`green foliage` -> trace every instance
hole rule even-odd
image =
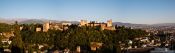
[[[90,46],[90,42],[98,42],[103,43],[102,49],[101,50],[105,51],[107,49],[108,49],[107,51],[111,51],[111,52],[115,51],[119,53],[120,53],[119,41],[124,42],[122,43],[127,43],[128,40],[131,40],[137,37],[142,37],[146,35],[146,32],[142,30],[138,29],[133,29],[127,28],[123,26],[121,27],[117,27],[116,25],[116,30],[113,31],[109,30],[101,30],[99,26],[97,27],[90,27],[86,26],[80,27],[77,25],[72,25],[68,27],[69,29],[61,31],[59,30],[50,30],[47,32],[36,32],[35,29],[37,27],[41,27],[42,29],[42,25],[40,24],[35,24],[25,25],[25,24],[19,26],[22,26],[23,26],[23,28],[20,32],[19,27],[18,23],[17,25],[16,23],[14,26],[15,33],[14,31],[15,36],[12,41],[12,45],[21,48],[30,49],[35,50],[32,48],[33,47],[28,45],[39,44],[46,44],[50,46],[53,46],[53,44],[55,48],[61,49],[68,48],[72,50],[75,50],[77,46]],[[2,31],[9,30],[11,26],[12,25],[0,24],[0,31]],[[8,26],[7,28],[2,28],[5,27]],[[25,46],[27,47],[24,47]]]
[[[24,47],[22,39],[20,32],[19,25],[18,24],[14,24],[13,27],[14,31],[13,34],[14,32],[14,37],[12,38],[12,42],[11,49],[12,47],[12,52],[15,52],[13,50],[17,49],[17,48],[21,51],[17,51],[21,53],[23,52],[23,47]],[[16,48],[13,48],[14,47]]]
[[[0,32],[4,32],[11,31],[12,27],[12,26],[4,23],[0,23]]]

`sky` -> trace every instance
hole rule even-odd
[[[112,19],[114,23],[115,22],[136,23],[137,24],[147,24],[166,23],[175,23],[175,0],[0,0],[0,18],[13,19],[25,18],[30,19],[43,19],[56,20],[73,21],[77,21],[84,20],[93,21],[106,22],[106,20]]]

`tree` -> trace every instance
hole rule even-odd
[[[24,47],[23,43],[22,38],[20,34],[19,25],[15,24],[14,27],[14,35],[15,35],[12,40],[12,46],[11,50],[12,48],[12,53],[17,52],[19,53],[23,53],[23,45]]]

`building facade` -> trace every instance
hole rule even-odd
[[[100,23],[93,21],[87,22],[87,20],[81,20],[80,22],[80,26],[90,26],[88,27],[100,26],[102,30],[106,29],[107,30],[115,30],[115,27],[113,27],[111,18],[110,20],[108,20],[105,24],[104,22]]]
[[[68,28],[66,27],[72,24],[67,22],[65,23],[66,22],[60,23],[55,23],[47,22],[43,24],[43,32],[47,32],[49,29],[58,30],[63,30]]]

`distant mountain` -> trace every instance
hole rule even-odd
[[[113,25],[122,26],[135,28],[148,28],[152,27],[150,28],[155,27],[162,27],[166,26],[175,27],[175,23],[166,23],[154,24],[150,25],[146,24],[137,24],[127,23],[117,22],[113,22]]]
[[[75,24],[79,24],[81,22],[75,21],[70,21],[70,23]]]
[[[22,18],[10,19],[4,18],[0,18],[0,23],[14,24],[16,20],[17,21],[18,21],[19,24],[28,24],[37,23],[42,24],[46,22],[50,22],[48,21],[56,23],[68,22],[74,24],[78,24],[81,22],[77,21],[62,21],[54,20],[40,19],[28,19]],[[152,26],[156,27],[163,26],[174,26],[175,28],[175,23],[168,23],[154,24],[150,25],[146,24],[139,24],[127,23],[117,22],[113,22],[113,25],[121,26],[132,27],[151,27],[149,26],[153,27]]]
[[[30,20],[25,20],[18,23],[23,24],[28,24],[37,23],[42,24],[46,22],[57,23],[61,23],[66,22],[74,24],[79,24],[79,22],[77,21],[62,21],[52,20],[40,19],[28,19]]]
[[[132,27],[143,27],[148,26],[150,25],[144,24],[137,24],[127,23],[117,22],[113,22],[113,25],[121,26]]]
[[[45,22],[43,20],[35,19],[31,19],[27,20],[24,20],[19,22],[19,24],[29,24],[36,23],[43,24]]]
[[[12,24],[16,21],[10,19],[10,20],[2,18],[0,18],[0,23],[3,23]]]
[[[26,20],[28,19],[22,18],[14,18],[10,19],[6,18],[0,18],[0,23],[5,23],[10,24],[14,24],[16,20],[17,21],[19,22],[25,20]]]

